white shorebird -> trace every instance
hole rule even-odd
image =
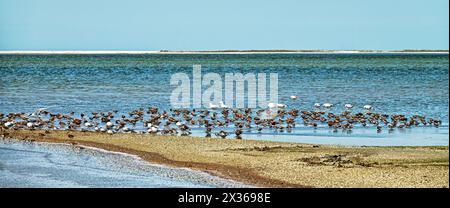
[[[297,96],[293,95],[292,96],[291,94],[290,99],[295,100],[297,99]]]
[[[182,124],[179,120],[177,123],[176,121],[176,126],[181,126]]]
[[[87,128],[92,127],[92,124],[88,122],[86,122],[85,125],[84,123],[85,127],[89,127]]]
[[[107,122],[106,124],[106,128],[108,128],[108,129],[112,127],[114,125],[110,122]]]
[[[47,108],[39,108],[35,110],[36,111],[28,115],[31,117],[36,117],[34,118],[39,117],[39,115],[40,115],[45,111],[46,111]]]
[[[210,109],[214,109],[219,108],[219,106],[212,103],[209,103],[209,107]]]
[[[28,122],[27,125],[28,128],[31,128],[35,125],[31,122]]]
[[[150,133],[157,133],[158,131],[158,127],[157,126],[153,126],[149,129],[150,131]]]
[[[268,106],[270,108],[284,108],[287,106],[285,104],[273,103],[269,103]]]
[[[373,108],[373,106],[369,105],[365,105],[362,107],[366,110],[372,110]]]
[[[344,108],[345,107],[348,111],[349,110],[353,108],[353,105],[351,104],[345,104]]]
[[[111,130],[108,130],[107,132],[108,134],[112,134],[115,133]]]
[[[325,103],[324,102],[323,107],[328,108],[334,107],[333,106],[333,104],[329,103]]]
[[[227,104],[226,106],[223,101],[220,101],[219,105],[221,109],[222,108],[228,108]]]
[[[13,126],[15,124],[12,122],[7,122],[3,125],[8,128],[9,128]]]
[[[131,130],[127,127],[123,127],[122,130],[124,132],[129,132]]]
[[[319,103],[314,103],[314,107],[316,108],[320,108],[321,106],[321,104]]]

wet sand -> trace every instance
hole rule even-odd
[[[55,131],[35,131],[21,130],[17,131],[3,130],[0,134],[7,138],[12,138],[30,141],[43,142],[66,143],[78,146],[83,145],[136,155],[149,162],[177,167],[185,167],[206,172],[213,175],[261,187],[444,187],[449,188],[449,153],[448,146],[436,147],[347,147],[278,142],[226,139],[211,139],[188,137],[157,136],[134,134],[117,134],[111,135],[93,132]]]
[[[143,160],[136,156],[124,153],[107,151],[101,149],[84,146],[76,146],[68,144],[40,142],[30,142],[13,139],[0,140],[0,188],[87,188],[91,187],[102,188],[162,188],[177,187],[210,188],[220,187],[225,188],[231,188],[250,187],[247,185],[215,177],[203,172],[195,171],[185,168],[177,168],[151,164]]]

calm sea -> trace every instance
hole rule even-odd
[[[404,139],[419,137],[414,142],[406,140],[407,145],[448,145],[449,97],[449,58],[447,54],[435,55],[350,54],[332,55],[277,54],[237,55],[211,55],[0,55],[0,112],[31,112],[40,107],[48,107],[51,112],[82,112],[119,110],[125,112],[141,107],[156,106],[162,108],[170,108],[170,95],[174,87],[170,87],[170,76],[178,72],[184,72],[192,76],[192,65],[201,64],[203,73],[214,72],[223,76],[227,73],[278,73],[279,81],[279,102],[301,109],[311,109],[315,102],[329,102],[335,105],[333,111],[341,112],[345,103],[353,103],[357,112],[364,104],[372,104],[377,112],[390,114],[423,115],[443,120],[445,126],[438,129],[427,128],[404,133],[398,132],[391,135],[408,135]],[[308,130],[300,129],[295,132],[298,137],[271,134],[259,135],[248,134],[248,138],[276,140],[341,144],[376,145],[404,145],[405,141],[393,142],[384,141],[389,135],[357,130],[351,135],[330,134],[327,130]],[[298,99],[294,102],[289,99],[289,95],[297,95]],[[344,142],[350,137],[356,137],[350,142]]]

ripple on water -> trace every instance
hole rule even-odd
[[[356,112],[366,103],[374,106],[376,112],[387,114],[402,114],[409,116],[417,114],[439,119],[448,125],[449,121],[449,60],[447,54],[435,55],[392,55],[382,54],[370,55],[366,54],[326,55],[282,54],[258,54],[254,55],[0,55],[0,111],[4,113],[9,112],[33,112],[36,108],[48,107],[51,112],[68,113],[72,111],[81,112],[120,110],[120,115],[141,107],[157,106],[161,109],[170,109],[170,95],[174,87],[169,86],[171,75],[182,71],[191,76],[193,64],[201,64],[204,72],[214,72],[223,76],[227,73],[278,73],[279,81],[279,102],[287,105],[292,108],[311,109],[313,104],[329,102],[336,106],[329,112],[342,112],[345,103],[352,103]],[[330,133],[324,136],[321,131],[310,131],[300,135],[270,134],[256,135],[248,134],[250,138],[259,139],[282,140],[287,138],[291,141],[327,142],[345,144],[368,144],[364,138],[374,139],[370,132],[362,136],[358,135],[356,131],[346,138],[353,142],[348,142],[343,138],[336,139],[336,134]],[[437,135],[448,135],[448,129],[444,129],[437,134],[416,134],[424,137],[414,136],[414,133],[399,135],[402,139],[397,140],[384,133],[378,135],[387,137],[368,143],[379,145],[389,144],[408,145],[427,145],[442,144],[442,138]],[[289,99],[289,95],[297,95],[295,102]],[[427,139],[431,135],[435,139]]]
[[[151,165],[134,156],[87,148],[81,148],[69,145],[42,143],[32,143],[13,140],[9,141],[5,140],[0,140],[0,183],[0,187],[246,187],[246,185],[212,176],[202,172],[181,168],[174,168],[158,165]]]

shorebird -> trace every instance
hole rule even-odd
[[[153,126],[149,129],[150,133],[157,133],[158,131],[158,127],[157,126]]]
[[[353,108],[353,105],[351,104],[345,104],[344,108],[345,107],[348,111],[349,110]]]
[[[290,99],[295,100],[297,99],[297,96],[293,95],[292,96],[291,94]]]
[[[228,133],[222,130],[223,131],[221,131],[218,133],[216,133],[216,136],[218,136],[222,138],[226,138],[227,135],[228,137]]]
[[[7,122],[3,125],[8,128],[9,128],[13,126],[15,124],[12,122]]]
[[[123,127],[122,130],[124,132],[129,132],[132,130],[127,127]]]
[[[323,107],[328,108],[334,107],[333,106],[333,104],[329,103],[325,103],[324,102]]]
[[[365,105],[362,107],[366,110],[371,110],[374,108],[370,105]]]
[[[210,109],[214,109],[219,108],[219,105],[216,105],[212,103],[209,103],[209,107]]]
[[[38,110],[37,108],[33,114],[32,112],[32,116],[38,115],[42,114],[46,112],[47,108],[38,108]]]
[[[236,128],[235,133],[237,139],[241,139],[242,130],[241,129],[237,129]]]
[[[269,103],[268,106],[270,108],[284,108],[287,106],[285,104],[273,103]]]
[[[268,106],[270,108],[276,108],[277,105],[274,103],[269,103]]]
[[[321,104],[319,103],[314,103],[314,107],[316,108],[320,108],[321,106]]]
[[[377,129],[377,133],[381,133],[382,129],[382,126],[378,126],[376,127]]]
[[[222,108],[227,108],[229,107],[222,102],[224,101],[220,101],[219,105],[221,109]]]

